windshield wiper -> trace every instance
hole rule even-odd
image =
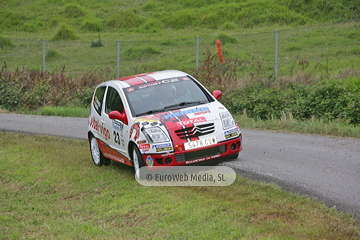
[[[163,108],[165,109],[171,108],[173,107],[182,106],[196,104],[201,103],[201,101],[186,101],[176,104],[170,105]]]
[[[136,114],[136,116],[148,115],[154,113],[162,112],[165,110],[163,109],[157,109],[153,110],[150,110],[145,112],[139,113],[141,114]]]

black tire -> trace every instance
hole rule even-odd
[[[139,169],[144,166],[145,166],[144,159],[143,161],[142,155],[139,150],[136,146],[133,146],[132,155],[133,164],[135,173],[135,178],[140,179],[140,174]]]

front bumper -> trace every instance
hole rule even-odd
[[[177,148],[174,152],[163,154],[143,154],[143,158],[146,165],[150,167],[155,166],[180,166],[209,161],[216,159],[224,159],[224,158],[237,156],[242,149],[242,136],[240,133],[240,136],[234,139],[224,141],[212,146],[202,148],[189,151],[181,151]]]

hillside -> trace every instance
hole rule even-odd
[[[124,32],[147,33],[172,32],[180,29],[193,28],[201,31],[217,29],[229,30],[245,29],[272,26],[299,26],[348,20],[359,18],[359,7],[358,0],[341,0],[337,1],[315,0],[229,0],[225,1],[221,0],[154,0],[150,1],[142,0],[129,0],[125,1],[107,0],[103,1],[85,0],[72,1],[68,0],[39,0],[27,1],[3,0],[0,12],[0,35],[5,35],[9,37],[22,33],[39,34],[52,34],[63,24],[70,25],[77,33],[104,33],[109,32],[113,33]]]

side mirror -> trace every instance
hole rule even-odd
[[[218,100],[222,95],[222,92],[220,90],[216,90],[212,92],[212,94],[215,98],[216,99]]]
[[[111,119],[118,120],[122,121],[124,124],[128,125],[128,121],[125,110],[124,113],[120,113],[119,111],[111,111],[109,114],[109,118]]]

